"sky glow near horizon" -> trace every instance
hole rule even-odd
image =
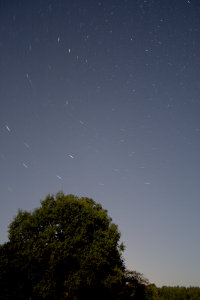
[[[49,192],[54,194],[60,190],[67,194],[90,197],[102,204],[119,228],[126,248],[124,255],[127,268],[142,272],[149,280],[157,285],[200,285],[200,236],[199,232],[200,224],[199,212],[200,208],[200,82],[200,2],[196,0],[187,1],[171,0],[122,0],[24,1],[4,1],[0,2],[0,146],[0,180],[1,202],[0,233],[1,243],[7,241],[7,228],[19,208],[29,210],[36,208]]]

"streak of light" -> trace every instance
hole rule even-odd
[[[7,125],[5,126],[8,131],[11,132],[11,130]]]
[[[29,149],[30,147],[25,141],[24,143],[25,147]]]

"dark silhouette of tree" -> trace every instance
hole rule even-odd
[[[146,286],[148,285],[149,281],[140,273],[136,271],[125,270],[123,276],[122,292],[121,295],[123,295],[122,299],[131,299],[142,300],[149,299],[145,296],[146,294]]]
[[[41,207],[36,209],[32,212],[22,211],[20,209],[17,215],[9,226],[9,242],[0,246],[0,263],[1,299],[114,299],[118,299],[119,292],[122,290],[125,269],[122,257],[123,245],[119,244],[120,234],[117,227],[112,221],[100,204],[96,204],[92,199],[86,198],[79,198],[72,195],[65,195],[59,192],[55,197],[48,195],[44,201],[41,201]]]
[[[130,299],[141,300],[157,299],[159,291],[155,285],[150,285],[147,279],[139,272],[126,270],[122,256],[124,245],[119,243],[120,235],[118,228],[101,205],[88,198],[79,198],[72,195],[65,195],[60,192],[55,195],[48,195],[45,200],[41,202],[41,206],[33,211],[29,212],[20,210],[9,226],[9,241],[0,246],[0,299],[39,299],[58,300],[67,299],[72,300],[93,299],[126,300]]]

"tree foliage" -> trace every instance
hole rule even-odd
[[[120,234],[117,227],[100,204],[96,204],[92,199],[86,198],[79,198],[72,195],[65,196],[63,193],[59,193],[55,196],[48,195],[44,201],[41,201],[41,207],[36,209],[32,212],[20,211],[9,226],[9,242],[0,246],[1,288],[3,292],[0,297],[3,299],[14,299],[17,294],[17,299],[82,299],[88,298],[94,299],[94,292],[96,299],[107,295],[111,299],[115,299],[123,281],[124,267],[122,256],[123,245],[119,244]],[[9,289],[11,283],[13,288]]]
[[[169,286],[164,286],[160,288],[158,288],[158,299],[161,300],[175,299],[176,300],[188,300],[186,299],[193,300],[199,300],[200,298],[200,288],[198,287],[188,287],[188,288],[180,286],[171,287]]]

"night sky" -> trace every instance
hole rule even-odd
[[[55,0],[32,1],[22,0],[0,0],[0,210],[0,231],[1,243],[6,242],[8,226],[19,209],[31,210],[39,206],[48,193],[54,194],[60,190],[67,194],[90,197],[107,209],[114,223],[118,224],[126,248],[124,255],[127,268],[142,272],[149,280],[157,285],[199,285],[200,271],[200,216],[200,26],[200,0],[194,0]]]

